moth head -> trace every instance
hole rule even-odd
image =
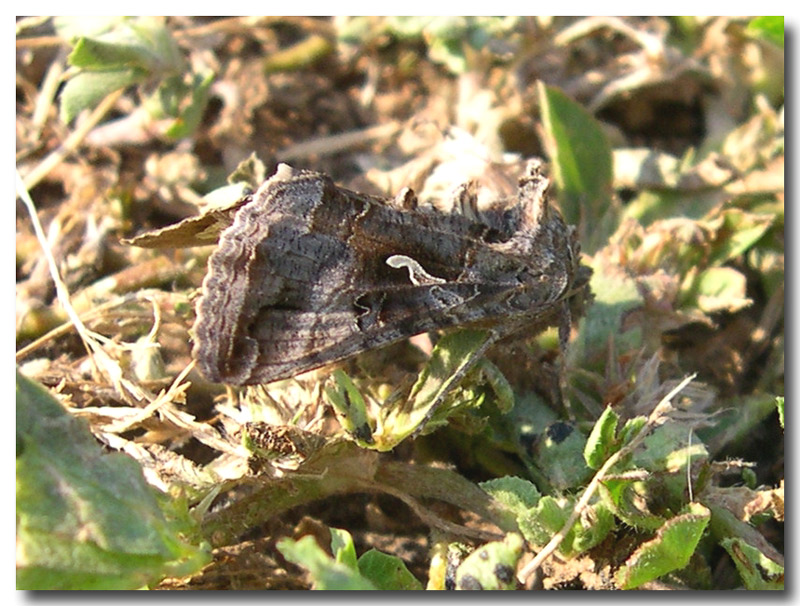
[[[550,276],[549,280],[556,282],[563,281],[564,288],[573,278],[579,258],[579,250],[573,227],[567,226],[558,208],[548,200],[549,179],[544,174],[542,160],[532,160],[527,163],[524,173],[519,180],[518,203],[516,209],[516,223],[513,227],[513,235],[508,241],[496,244],[494,248],[502,252],[509,260],[509,274],[513,273],[520,284],[530,284],[539,289],[541,285],[531,276]]]

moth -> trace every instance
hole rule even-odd
[[[422,333],[463,326],[489,329],[494,341],[514,333],[535,334],[550,326],[558,326],[565,341],[570,319],[569,301],[588,298],[588,268],[580,264],[580,248],[574,232],[547,198],[548,183],[539,160],[529,161],[519,181],[517,199],[501,201],[486,210],[478,210],[476,189],[468,184],[457,188],[451,213],[420,204],[412,190],[406,188],[391,200],[340,188],[326,175],[281,164],[274,175],[234,205],[232,223],[222,215],[195,217],[193,241],[211,240],[224,227],[217,247],[210,258],[193,329],[193,355],[202,373],[211,381],[237,385],[259,384],[286,378]],[[130,243],[153,246],[147,234]]]

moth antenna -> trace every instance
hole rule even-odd
[[[522,226],[532,229],[543,223],[548,213],[548,204],[547,193],[550,182],[543,172],[543,162],[537,158],[528,162],[524,173],[519,180],[519,197],[522,208]]]
[[[403,210],[415,210],[418,206],[418,200],[414,191],[408,187],[404,187],[394,198],[391,202],[392,205]]]

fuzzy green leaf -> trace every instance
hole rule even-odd
[[[195,74],[191,87],[191,92],[190,99],[186,107],[180,111],[179,115],[173,123],[165,132],[167,136],[174,139],[178,139],[186,137],[195,132],[201,121],[208,101],[209,94],[209,90],[215,78],[214,72],[209,72],[204,75]]]
[[[519,520],[520,530],[525,538],[534,545],[544,545],[564,526],[575,505],[575,497],[564,497],[559,499],[544,495],[530,512]],[[609,509],[602,503],[597,502],[585,509],[583,514],[567,532],[558,550],[562,557],[572,557],[600,543],[614,527],[613,517]]]
[[[689,505],[686,512],[667,521],[658,531],[655,538],[641,545],[620,569],[617,575],[617,581],[623,588],[632,589],[672,571],[686,567],[711,517],[711,511],[702,505],[695,503]]]
[[[81,72],[66,82],[60,96],[60,116],[63,122],[70,123],[81,111],[95,107],[103,98],[115,91],[145,80],[147,76],[146,72],[133,68],[119,70],[92,72]]]
[[[479,483],[480,488],[490,495],[501,505],[508,520],[506,528],[519,528],[521,519],[526,518],[539,501],[541,494],[535,485],[529,481],[518,477],[510,476],[504,476]]]
[[[590,282],[591,291],[595,297],[595,301],[587,310],[580,322],[580,330],[577,338],[572,344],[568,352],[570,358],[583,367],[589,367],[601,371],[605,368],[608,352],[609,341],[613,343],[619,351],[626,352],[640,348],[642,344],[642,330],[640,326],[626,324],[625,319],[631,311],[644,305],[644,299],[634,278],[628,273],[597,254],[592,263],[593,272]]]
[[[358,569],[360,573],[380,590],[422,590],[422,584],[408,570],[404,562],[398,557],[383,553],[371,548],[358,559]]]
[[[709,262],[710,264],[721,265],[739,256],[755,245],[767,231],[779,218],[776,214],[765,213],[759,214],[733,208],[724,210],[721,216],[722,221],[719,231],[720,236],[718,241],[714,243]]]
[[[672,473],[686,469],[686,464],[696,463],[708,457],[708,452],[705,445],[700,438],[693,434],[690,437],[688,427],[681,423],[665,423],[654,430],[643,440],[642,447],[636,450],[632,461],[635,466],[643,468],[655,473],[668,472]]]
[[[452,409],[438,410],[445,398],[471,368],[477,363],[492,341],[492,334],[488,331],[464,329],[444,335],[439,341],[433,351],[429,360],[419,375],[404,406],[397,406],[389,412],[380,431],[375,432],[376,449],[389,450],[416,431],[420,431],[424,427],[430,429],[445,422]]]
[[[561,421],[556,421],[547,427],[537,442],[533,452],[533,459],[537,467],[548,479],[552,487],[558,490],[564,490],[578,486],[590,475],[590,470],[584,463],[584,451],[586,447],[586,437],[571,424]]]
[[[622,479],[613,479],[607,478],[600,485],[599,491],[603,503],[616,517],[629,526],[644,530],[655,530],[663,525],[665,521],[663,517],[653,513],[649,510],[648,495],[649,495],[648,486],[645,482]]]
[[[592,225],[591,242],[586,238],[581,238],[585,249],[591,252],[603,244],[614,228],[616,220],[608,211],[611,207],[611,191],[613,176],[613,163],[611,147],[599,124],[590,113],[559,90],[539,82],[537,89],[544,130],[544,143],[551,161],[554,177],[561,195],[561,209],[568,223],[577,225],[583,219],[583,225]]]
[[[323,551],[312,536],[305,536],[298,540],[283,539],[277,543],[277,548],[287,560],[308,570],[315,589],[320,590],[373,590],[377,588],[357,571],[351,568],[346,564],[336,561]]]
[[[117,42],[110,42],[89,38],[79,38],[66,59],[71,66],[90,71],[103,71],[129,69],[139,69],[149,73],[159,66],[159,62],[150,49],[140,44],[128,44]]]
[[[753,301],[746,296],[747,288],[747,279],[742,273],[732,267],[711,267],[700,273],[692,285],[690,299],[683,304],[694,306],[708,314],[724,312],[734,313],[748,307]]]
[[[335,561],[346,565],[353,570],[357,569],[357,560],[355,548],[351,534],[345,530],[331,527],[330,529],[331,535],[331,550],[334,556]]]
[[[135,589],[154,583],[167,576],[184,576],[197,570],[209,560],[208,553],[183,541],[161,511],[153,491],[145,481],[140,466],[126,455],[104,453],[83,422],[70,416],[46,389],[17,373],[17,438],[17,589]]]
[[[499,369],[487,359],[483,358],[478,363],[477,367],[482,374],[488,384],[490,385],[495,396],[495,404],[500,412],[504,414],[512,410],[515,403],[515,396],[514,391],[507,379]]]
[[[344,371],[337,369],[332,375],[336,387],[326,387],[325,392],[343,429],[356,439],[363,447],[373,444],[372,431],[367,413],[366,402],[358,388]]]
[[[536,487],[532,483],[520,478],[507,476],[481,483],[480,486],[513,515],[525,538],[538,545],[543,545],[563,526],[574,504],[573,500],[558,501],[550,497],[542,497]],[[583,516],[568,533],[567,537],[558,550],[563,555],[573,555],[589,549],[603,540],[614,525],[613,517],[607,507],[600,503],[596,503],[588,508]]]
[[[511,476],[506,476],[479,483],[481,488],[504,506],[516,514],[521,515],[526,513],[536,505],[541,497],[540,492],[533,483],[522,478]]]
[[[638,416],[627,420],[625,424],[619,432],[619,436],[620,448],[627,444],[640,432],[647,422],[647,418],[643,416]]]
[[[784,567],[772,560],[740,538],[726,538],[719,543],[728,553],[732,559],[747,589],[752,590],[784,590]]]
[[[95,37],[77,37],[67,62],[80,71],[67,82],[61,97],[61,118],[66,122],[71,121],[80,111],[94,106],[105,96],[118,89],[153,78],[171,75],[181,75],[185,68],[185,61],[163,18],[142,17],[104,23],[111,28]],[[195,120],[197,109],[190,103],[184,121]],[[207,95],[207,85],[197,87],[198,96]],[[81,22],[76,19],[76,23],[66,28],[80,32]],[[205,106],[205,101],[199,97],[194,104]]]
[[[599,469],[605,461],[610,456],[618,449],[618,445],[615,440],[616,436],[616,431],[619,417],[611,406],[607,406],[604,410],[601,416],[595,424],[587,440],[584,452],[584,458],[588,466],[593,469]]]

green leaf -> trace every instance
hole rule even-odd
[[[638,472],[637,476],[644,479],[608,477],[601,483],[599,491],[603,501],[616,517],[627,524],[640,529],[655,530],[662,526],[668,518],[681,508],[685,500],[686,482],[686,466],[706,459],[708,454],[705,446],[698,436],[689,434],[689,428],[681,423],[667,423],[656,428],[644,440],[640,448],[615,467],[614,472],[618,474],[628,471]],[[645,418],[640,417],[629,420],[620,432],[620,445],[624,444],[640,432]]]
[[[464,329],[446,334],[441,338],[432,352],[429,360],[419,375],[404,406],[395,406],[388,413],[382,427],[375,434],[376,448],[380,450],[389,450],[405,438],[424,427],[430,429],[445,422],[448,415],[452,413],[455,407],[438,410],[445,398],[464,376],[480,359],[493,340],[493,335],[489,331]]]
[[[530,511],[527,517],[520,519],[520,529],[527,541],[537,546],[543,546],[550,540],[555,533],[561,530],[574,506],[574,498],[566,497],[559,500],[549,495],[545,495],[539,501],[534,509]]]
[[[650,504],[648,498],[652,499],[650,488],[646,482],[626,479],[617,479],[607,478],[600,484],[599,491],[603,503],[613,515],[629,526],[642,530],[655,530],[663,525],[665,521],[664,517],[652,513],[649,509]]]
[[[435,37],[430,41],[429,50],[430,59],[445,66],[449,71],[455,74],[462,74],[466,72],[468,67],[467,58],[464,51],[464,44],[460,39],[454,38]]]
[[[404,562],[398,557],[371,549],[358,558],[358,571],[379,590],[422,590],[422,584],[408,570]]]
[[[388,31],[392,34],[402,38],[412,38],[421,37],[424,31],[433,27],[435,31],[441,27],[435,24],[437,17],[429,16],[397,16],[386,18],[386,24]]]
[[[145,481],[140,466],[129,457],[120,453],[105,454],[88,430],[85,422],[71,417],[45,388],[17,373],[16,386],[17,450],[16,508],[17,522],[17,589],[134,589],[152,584],[167,576],[185,576],[198,570],[210,560],[208,552],[185,542],[163,515],[153,491]]]
[[[150,73],[159,66],[159,62],[150,49],[140,44],[127,44],[116,42],[106,42],[101,40],[89,38],[79,38],[67,58],[69,65],[91,71],[103,71],[129,69],[139,69]]]
[[[68,62],[80,71],[67,82],[61,98],[61,118],[68,123],[82,110],[96,105],[101,99],[115,90],[156,77],[181,76],[186,67],[181,52],[162,18],[142,17],[106,23],[113,27],[95,37],[82,36],[76,39],[73,50],[68,57]],[[205,105],[201,95],[207,94],[207,85],[198,87],[196,105]],[[184,121],[198,119],[195,115],[198,111],[190,104],[188,108],[194,112],[183,118]],[[80,29],[80,21],[76,30]]]
[[[782,574],[778,576],[778,571],[782,571],[783,557],[751,523],[742,521],[727,508],[713,502],[720,499],[711,497],[710,507],[712,512],[711,525],[711,534],[723,547],[729,551],[747,588],[768,589],[780,588],[777,584],[783,582]],[[745,543],[750,549],[742,548]],[[765,561],[761,562],[763,556]]]
[[[526,540],[537,546],[543,546],[564,526],[575,505],[575,497],[562,497],[557,499],[551,496],[544,496],[528,514],[519,518],[519,528]],[[597,502],[586,508],[580,518],[567,532],[558,549],[562,557],[569,558],[590,549],[604,540],[614,526],[614,520],[610,510],[603,503]]]
[[[520,528],[520,520],[527,519],[531,512],[535,508],[541,497],[540,492],[534,484],[527,480],[512,476],[504,476],[480,483],[479,487],[492,496],[502,507],[508,518],[507,528]]]
[[[647,418],[643,416],[638,416],[628,420],[620,431],[619,436],[620,447],[622,447],[629,443],[642,429],[647,424]]]
[[[331,535],[331,548],[335,561],[346,565],[353,570],[357,569],[357,560],[355,548],[351,534],[345,530],[331,527],[330,529]]]
[[[747,288],[747,279],[742,273],[732,267],[711,267],[700,273],[693,282],[687,300],[682,301],[683,306],[696,307],[707,314],[723,312],[734,313],[748,307],[753,301],[746,296]]]
[[[189,87],[185,82],[183,76],[176,74],[163,78],[154,92],[142,99],[142,106],[153,120],[160,120],[168,118],[177,118],[181,111],[181,106],[187,96],[189,91]]]
[[[741,577],[746,589],[751,590],[784,590],[784,567],[772,560],[740,538],[726,538],[719,543],[728,553],[732,559]]]
[[[458,39],[463,37],[468,31],[474,19],[473,17],[455,16],[435,16],[430,18],[429,22],[425,25],[421,33],[431,41],[438,38],[453,39]]]
[[[152,65],[152,72],[165,74],[174,73],[181,73],[185,68],[185,62],[179,47],[170,30],[167,26],[163,17],[139,17],[127,23],[130,33],[130,37],[138,42],[143,46],[151,50],[152,54],[156,61]],[[120,36],[123,40],[129,37],[127,32],[121,31]]]
[[[689,429],[684,423],[665,423],[654,430],[642,441],[642,448],[637,449],[633,456],[633,464],[655,473],[666,471],[672,473],[684,470],[689,463],[695,463],[708,457],[708,453],[704,444],[700,438],[693,434],[689,436]],[[686,480],[681,477],[681,482]]]
[[[181,110],[179,116],[165,132],[168,137],[175,139],[185,138],[195,132],[201,121],[208,101],[208,96],[209,90],[215,79],[215,73],[209,72],[204,75],[195,74],[191,86],[191,97],[189,102],[183,110]]]
[[[607,406],[604,410],[601,416],[595,424],[587,440],[584,452],[584,458],[588,466],[593,469],[599,469],[603,464],[619,447],[616,441],[616,431],[619,417],[611,406]]]
[[[179,74],[184,70],[184,62],[181,52],[162,18],[141,17],[133,19],[126,19],[114,24],[114,27],[96,36],[81,36],[75,40],[73,49],[68,57],[68,64],[88,71],[104,71],[134,68],[142,70],[151,75]]]
[[[578,486],[590,475],[590,470],[585,464],[583,455],[586,445],[586,437],[571,424],[561,421],[556,421],[547,427],[537,442],[533,452],[533,459],[537,467],[548,479],[552,487],[558,490],[564,490]]]
[[[289,561],[308,570],[315,589],[320,590],[375,590],[375,586],[358,572],[347,565],[334,560],[321,549],[312,536],[305,536],[296,541],[287,538],[277,542],[277,548],[284,557]]]
[[[629,273],[602,255],[595,255],[591,264],[593,272],[590,282],[591,291],[596,298],[580,321],[579,335],[567,351],[570,358],[583,368],[592,368],[600,372],[604,372],[607,360],[609,342],[613,343],[619,352],[625,353],[642,347],[642,328],[638,325],[624,321],[631,311],[644,305],[644,300],[636,281]]]
[[[481,488],[504,506],[519,516],[525,514],[536,505],[542,496],[534,484],[527,480],[512,476],[505,476],[478,483]]]
[[[503,373],[492,363],[487,359],[483,358],[478,363],[477,368],[491,387],[496,397],[495,404],[498,410],[503,414],[510,412],[513,408],[515,404],[515,395],[512,387]]]
[[[598,501],[582,513],[581,518],[573,527],[574,537],[570,544],[560,546],[559,551],[566,554],[578,554],[586,552],[604,541],[615,527],[614,515],[604,503]]]
[[[727,399],[727,405],[732,413],[720,415],[719,420],[711,427],[705,428],[699,432],[711,452],[716,452],[733,445],[749,440],[754,432],[763,421],[775,413],[775,400],[773,395],[762,393],[757,393],[751,395]]]
[[[106,96],[119,89],[144,81],[148,75],[144,71],[132,68],[123,70],[92,72],[82,72],[67,81],[60,95],[60,117],[63,122],[69,123],[83,110],[95,107]]]
[[[592,228],[591,245],[588,238],[580,238],[585,248],[591,253],[604,243],[614,227],[615,219],[606,225],[600,223],[611,207],[611,192],[613,176],[613,163],[611,147],[600,126],[591,114],[559,90],[539,82],[537,88],[544,129],[544,142],[561,197],[561,209],[568,223],[578,225],[581,218],[582,224]]]
[[[343,429],[356,439],[359,444],[367,447],[373,443],[372,431],[367,412],[366,402],[358,388],[347,374],[340,369],[333,371],[332,377],[336,384],[336,388],[326,387],[325,392],[337,418]]]
[[[779,417],[779,421],[782,429],[784,428],[784,397],[779,396],[775,398],[776,407],[778,412]]]
[[[517,582],[516,575],[516,567],[522,553],[523,541],[517,533],[510,533],[501,541],[491,542],[479,547],[474,551],[461,563],[456,572],[456,589],[463,590],[511,590],[516,589]]]
[[[751,20],[746,29],[747,33],[752,35],[769,41],[777,46],[784,47],[784,16],[760,16]]]
[[[755,245],[775,222],[777,218],[775,214],[768,213],[758,214],[734,208],[724,210],[721,217],[721,225],[718,229],[718,238],[714,245],[710,256],[709,263],[719,265],[727,262],[742,254]]]
[[[400,558],[373,550],[368,551],[357,560],[351,534],[341,529],[331,528],[331,547],[334,554],[334,559],[327,555],[317,544],[313,537],[306,536],[297,541],[286,539],[279,542],[277,546],[286,559],[309,570],[316,590],[417,590],[422,589],[422,585],[408,570]]]
[[[668,520],[658,531],[655,538],[641,545],[630,557],[617,573],[617,581],[624,589],[632,589],[672,571],[681,569],[687,566],[707,526],[711,516],[710,510],[697,502],[687,506],[687,512]]]

